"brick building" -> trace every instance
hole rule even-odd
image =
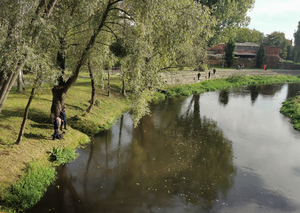
[[[247,42],[245,43],[236,43],[235,56],[235,58],[233,66],[236,66],[240,64],[244,64],[245,67],[255,67],[256,63],[256,55],[260,46],[256,43]],[[226,66],[226,62],[223,59],[225,52],[225,44],[220,44],[216,46],[208,49],[207,64],[211,66]],[[280,55],[280,47],[268,46],[264,47],[265,51],[264,64],[265,64],[270,68],[279,68],[280,66],[279,60],[280,58],[279,53]]]

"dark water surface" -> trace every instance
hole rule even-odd
[[[42,200],[32,209],[27,212],[59,212],[63,213],[74,212],[96,213],[133,212],[212,212],[229,213],[300,212],[300,134],[292,128],[288,118],[284,117],[279,111],[283,102],[290,96],[294,95],[300,88],[297,84],[283,85],[254,86],[226,91],[210,92],[199,95],[194,95],[181,100],[169,99],[158,105],[153,106],[152,116],[145,116],[138,127],[134,130],[130,117],[126,114],[108,131],[95,136],[94,141],[84,149],[79,150],[80,156],[77,160],[59,169],[58,178],[55,184],[49,187],[48,191]]]

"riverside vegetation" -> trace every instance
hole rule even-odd
[[[102,130],[109,128],[114,122],[116,118],[129,109],[130,104],[129,100],[120,93],[122,86],[122,80],[117,76],[113,76],[111,82],[111,97],[107,96],[106,88],[102,89],[97,86],[97,103],[90,114],[85,112],[90,98],[90,79],[86,78],[80,78],[69,92],[66,102],[69,128],[62,140],[51,141],[51,136],[53,133],[53,128],[49,121],[50,108],[51,104],[51,87],[46,85],[39,94],[33,101],[30,111],[23,141],[20,145],[14,145],[22,119],[23,112],[28,98],[28,93],[20,94],[12,91],[9,96],[6,104],[0,116],[0,166],[1,172],[0,177],[1,211],[10,212],[20,211],[32,207],[43,196],[47,186],[54,182],[55,178],[55,167],[65,163],[76,158],[77,154],[75,152],[76,148],[83,147],[90,142],[90,136]],[[239,76],[233,76],[226,79],[220,79],[205,81],[194,84],[172,86],[163,88],[167,90],[166,95],[169,97],[187,96],[193,94],[197,94],[208,91],[220,90],[245,85],[278,83],[287,82],[300,82],[300,78],[296,76],[274,76],[270,77],[262,76],[243,77]],[[165,99],[165,95],[156,91],[153,101],[160,101]],[[293,111],[293,118],[298,118]],[[298,111],[300,111],[299,102],[298,103]]]

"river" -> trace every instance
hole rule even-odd
[[[84,148],[77,150],[80,155],[78,159],[58,169],[58,177],[56,182],[48,188],[47,192],[40,202],[27,212],[59,212],[63,213],[84,212],[88,213],[143,212],[159,212],[174,213],[179,212],[258,213],[273,212],[277,213],[286,212],[300,212],[300,133],[292,128],[289,120],[279,112],[283,102],[300,90],[300,84],[275,84],[277,85],[252,86],[222,91],[210,92],[179,99],[169,99],[159,104],[152,106],[152,115],[143,117],[138,127],[134,129],[129,114],[124,114],[111,129],[95,136],[90,144]]]

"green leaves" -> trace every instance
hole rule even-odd
[[[261,68],[264,60],[265,52],[263,44],[262,43],[259,47],[256,57],[256,66],[257,68]]]
[[[225,60],[228,68],[231,67],[231,66],[233,63],[235,51],[235,47],[236,47],[235,43],[231,38],[227,44],[226,43],[225,50]]]

